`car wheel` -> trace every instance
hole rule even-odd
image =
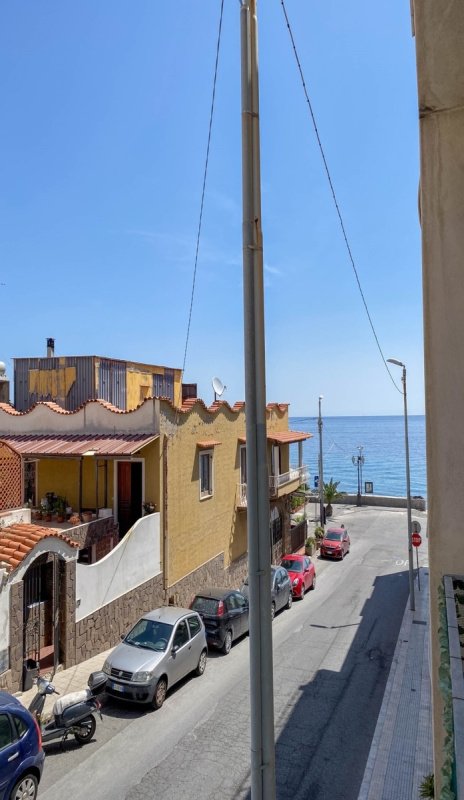
[[[300,599],[301,600],[303,600],[305,596],[305,588],[304,581],[303,581],[301,586]]]
[[[38,789],[38,781],[35,775],[29,773],[22,776],[15,785],[10,796],[10,800],[36,800]]]
[[[92,739],[96,729],[96,723],[94,715],[90,715],[79,723],[79,729],[74,734],[75,740],[80,744],[84,744],[88,742]]]
[[[316,587],[316,575],[314,574],[311,586],[311,590],[314,590]]]
[[[276,610],[275,602],[273,601],[271,605],[271,620],[274,620],[275,616]]]
[[[205,648],[200,655],[199,661],[197,666],[195,672],[197,676],[201,676],[205,672],[207,659],[207,652]]]
[[[163,677],[159,679],[156,687],[152,703],[155,709],[160,709],[162,706],[165,700],[167,692],[167,683],[166,678]]]
[[[293,601],[293,596],[291,591],[290,589],[286,605],[286,608],[289,609],[291,608]]]
[[[231,648],[232,644],[232,631],[228,630],[226,633],[222,648],[221,647],[222,653],[226,655],[230,653]]]

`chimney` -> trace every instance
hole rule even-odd
[[[55,342],[54,338],[47,338],[47,358],[51,358],[55,356],[54,355]]]
[[[0,361],[0,402],[5,403],[10,403],[9,394],[9,381],[6,375],[6,365]]]

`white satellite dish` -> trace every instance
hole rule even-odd
[[[223,394],[224,390],[227,388],[218,377],[213,377],[212,382],[212,384],[214,392],[214,401]]]

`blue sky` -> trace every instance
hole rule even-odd
[[[181,367],[184,354],[204,165],[220,4],[219,0],[163,2],[156,0],[43,1],[2,4],[0,11],[0,63],[2,110],[0,133],[0,269],[2,321],[0,356],[12,378],[12,358],[44,355],[46,337],[56,337],[56,355],[103,355]],[[423,413],[422,293],[418,191],[419,168],[415,54],[408,1],[385,3],[286,0],[286,7],[361,282],[384,354],[407,363],[409,413]],[[366,316],[344,245],[310,120],[279,0],[258,4],[259,37],[262,197],[265,275],[267,400],[291,403],[290,414],[316,416],[319,393],[324,395],[324,414],[402,414],[402,401],[383,365]],[[217,374],[228,387],[223,397],[231,403],[244,398],[242,266],[240,49],[239,1],[225,0],[214,122],[185,381],[198,383],[199,395],[212,402],[211,378]]]

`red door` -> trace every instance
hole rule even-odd
[[[118,473],[117,477],[118,489],[118,517],[120,537],[122,537],[142,515],[142,464],[139,462],[127,462],[119,461],[117,464]]]

